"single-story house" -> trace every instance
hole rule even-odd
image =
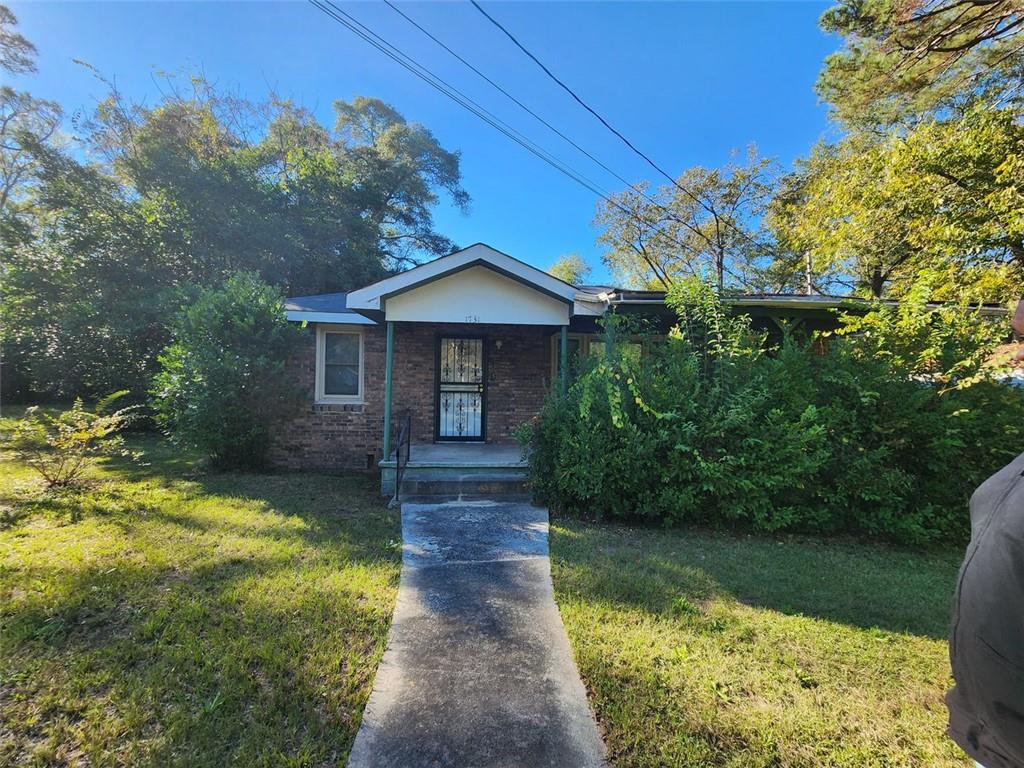
[[[477,244],[351,292],[290,298],[285,305],[288,320],[304,323],[308,342],[289,364],[306,392],[302,409],[276,429],[270,458],[278,467],[300,469],[384,469],[386,491],[400,419],[420,460],[430,455],[450,462],[460,454],[453,444],[475,444],[473,456],[490,455],[492,468],[520,463],[512,431],[538,413],[550,388],[557,385],[572,356],[596,351],[601,344],[598,320],[609,312],[642,313],[667,330],[673,319],[662,292],[622,290],[606,286],[575,286],[486,245]],[[775,334],[785,322],[821,329],[835,324],[831,310],[844,304],[842,298],[818,296],[743,295],[729,298],[735,310],[750,314],[755,324]]]

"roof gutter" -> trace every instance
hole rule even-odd
[[[805,309],[840,309],[847,307],[869,308],[874,305],[897,306],[901,302],[893,299],[881,299],[875,300],[856,297],[834,297],[814,299],[805,299],[795,295],[793,298],[783,297],[773,299],[737,297],[735,298],[723,297],[723,303],[736,306]],[[621,292],[617,294],[601,294],[608,297],[608,304],[625,305],[656,305],[667,306],[665,299],[627,298]],[[1011,313],[1006,307],[987,305],[974,305],[968,309],[975,309],[985,316],[1004,316]],[[926,305],[929,309],[938,309],[949,305],[941,302],[931,302]]]

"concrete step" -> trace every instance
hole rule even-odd
[[[412,497],[453,498],[480,497],[508,499],[514,498],[518,499],[529,498],[530,492],[525,472],[469,472],[439,471],[407,473],[403,476],[401,487],[402,498]]]
[[[409,465],[403,475],[400,496],[404,499],[415,497],[428,497],[434,500],[474,497],[515,500],[524,500],[530,497],[526,467],[517,467],[415,466]],[[390,496],[394,495],[395,471],[393,467],[382,466],[382,495]]]
[[[453,465],[443,466],[423,464],[409,464],[404,469],[403,480],[435,479],[448,477],[467,478],[479,477],[483,479],[490,478],[512,478],[525,477],[527,473],[527,468],[523,466],[475,466]]]

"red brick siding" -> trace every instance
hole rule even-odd
[[[277,426],[269,457],[274,466],[291,469],[367,469],[367,454],[372,454],[374,466],[379,457],[382,443],[383,388],[385,335],[383,327],[364,326],[364,403],[360,405],[315,405],[315,326],[311,324],[305,333],[302,347],[288,363],[293,379],[302,390],[302,404],[297,412]]]
[[[393,413],[409,407],[412,412],[413,438],[417,443],[434,441],[436,340],[439,335],[484,335],[488,369],[486,442],[512,443],[512,430],[538,413],[550,382],[551,337],[558,329],[545,326],[523,326],[399,323],[395,327],[393,370]],[[382,456],[385,329],[381,324],[364,328],[364,405],[314,405],[315,363],[315,330],[311,325],[302,348],[288,364],[305,395],[301,410],[278,426],[270,458],[276,466],[293,469],[362,469],[367,467],[367,454],[372,454],[375,461]]]

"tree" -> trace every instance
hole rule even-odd
[[[843,36],[845,47],[827,58],[817,89],[845,123],[853,125],[886,125],[917,120],[950,109],[956,112],[977,101],[1020,108],[1024,97],[1019,86],[1024,64],[1024,45],[1020,44],[1024,26],[1024,7],[1019,0],[842,0],[822,16],[822,27],[828,32]]]
[[[61,111],[58,105],[51,101],[34,98],[27,92],[15,90],[7,86],[0,86],[0,215],[9,216],[16,215],[31,182],[35,181],[39,167],[32,147],[48,144],[56,135],[61,119]]]
[[[797,168],[773,203],[769,219],[780,240],[786,240],[794,251],[809,254],[818,272],[844,272],[852,281],[850,286],[876,298],[890,292],[903,293],[922,270],[947,274],[947,280],[937,288],[944,297],[965,296],[978,300],[1008,300],[1024,281],[1024,195],[1020,182],[1024,158],[1024,128],[1012,110],[987,108],[978,104],[957,120],[926,120],[903,132],[855,132],[833,145],[820,144]]]
[[[403,267],[417,263],[410,255],[418,249],[436,255],[444,255],[456,249],[453,242],[433,231],[430,208],[439,201],[435,189],[447,192],[456,206],[465,210],[469,203],[469,195],[460,187],[459,153],[444,150],[429,130],[422,126],[408,123],[394,108],[378,99],[358,97],[351,102],[335,101],[336,122],[335,129],[340,138],[347,163],[356,173],[366,192],[373,194],[374,220],[379,228],[382,247],[394,266]]]
[[[8,366],[22,376],[30,392],[52,397],[99,396],[118,389],[129,389],[135,398],[144,393],[156,368],[156,353],[168,342],[168,320],[183,297],[182,289],[197,276],[176,248],[175,237],[167,221],[146,200],[135,197],[99,168],[83,165],[59,150],[36,147],[33,153],[40,167],[39,183],[27,212],[31,214],[31,240],[10,245],[6,253],[5,300],[0,308]]]
[[[12,74],[24,74],[36,71],[35,60],[37,51],[34,45],[14,29],[18,22],[16,16],[6,5],[0,4],[0,69]]]
[[[241,269],[254,270],[292,294],[349,290],[416,262],[422,257],[450,253],[455,244],[434,230],[431,210],[443,190],[458,207],[468,206],[468,195],[460,186],[459,153],[446,151],[425,127],[408,123],[394,108],[376,99],[359,97],[351,102],[334,102],[336,121],[333,132],[320,125],[307,110],[275,97],[259,104],[220,94],[202,77],[194,76],[184,88],[170,81],[167,96],[155,109],[126,102],[114,85],[87,126],[89,144],[106,159],[117,177],[172,215],[200,274],[210,277]]]
[[[822,17],[823,29],[844,36],[844,48],[827,58],[817,87],[846,131],[834,144],[819,144],[786,180],[771,206],[770,223],[777,238],[793,253],[803,253],[814,271],[826,274],[869,296],[904,295],[925,275],[934,298],[1002,301],[1017,294],[1024,275],[1024,229],[1021,225],[1024,169],[1021,76],[1024,72],[1024,9],[1019,0],[842,0]]]
[[[56,134],[61,118],[61,110],[55,102],[33,98],[28,92],[18,91],[6,84],[0,87],[0,218],[5,219],[4,232],[10,234],[9,227],[14,223],[8,220],[16,213],[17,204],[23,200],[27,187],[34,178],[37,165],[31,151],[31,146],[47,144]],[[15,16],[5,5],[0,5],[0,70],[13,74],[34,73],[36,49],[34,45],[12,29],[18,23]]]
[[[23,371],[11,367],[10,362],[18,359],[5,344],[11,331],[18,332],[17,316],[11,313],[17,297],[12,295],[9,277],[13,254],[19,249],[27,247],[33,237],[33,227],[29,200],[41,170],[33,148],[46,148],[54,141],[61,119],[61,110],[55,103],[35,98],[29,92],[19,91],[8,85],[0,85],[0,277],[3,300],[0,304],[0,347],[5,358],[2,382],[5,392],[20,388],[26,378]],[[18,18],[5,6],[0,3],[0,73],[25,74],[35,71],[36,46],[14,30]]]
[[[680,276],[704,276],[713,279],[719,289],[764,290],[766,269],[772,262],[773,249],[760,222],[775,185],[776,166],[773,160],[759,157],[754,148],[749,148],[745,162],[731,162],[720,169],[692,168],[683,173],[674,185],[666,185],[653,190],[644,183],[611,196],[612,202],[600,203],[595,222],[604,229],[598,240],[608,246],[604,259],[618,281],[626,285],[667,288]]]
[[[297,393],[285,370],[286,359],[295,351],[299,330],[285,319],[282,293],[249,274],[241,273],[228,279],[222,288],[201,289],[190,304],[182,309],[173,325],[172,342],[160,356],[161,371],[155,379],[152,393],[158,421],[174,440],[203,450],[218,467],[264,469],[273,424],[292,408]]]
[[[258,104],[221,94],[199,76],[182,85],[169,78],[164,100],[150,107],[128,103],[113,84],[91,119],[79,123],[81,137],[98,162],[85,162],[51,143],[28,141],[34,179],[19,202],[19,237],[4,238],[4,260],[8,268],[2,314],[8,369],[23,375],[22,389],[43,396],[99,395],[119,388],[143,392],[156,369],[156,355],[169,341],[168,323],[194,286],[215,287],[237,271],[252,272],[291,295],[348,290],[373,281],[423,256],[447,252],[454,245],[435,230],[430,211],[442,193],[464,207],[469,199],[459,184],[458,153],[446,151],[424,127],[406,122],[397,111],[376,99],[336,103],[337,124],[330,130],[300,106],[272,97]]]
[[[559,258],[548,270],[549,274],[569,284],[578,286],[584,284],[591,274],[591,267],[579,254],[571,253]]]

